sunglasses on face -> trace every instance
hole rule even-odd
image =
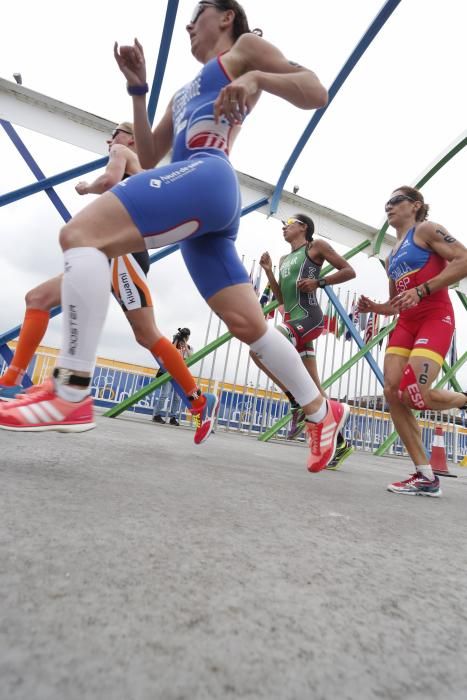
[[[214,2],[209,2],[205,1],[207,2],[200,2],[195,8],[189,23],[193,26],[197,21],[200,16],[208,6],[212,6],[216,7],[216,3]]]
[[[125,133],[129,135],[133,135],[131,133],[125,130],[121,129],[116,129],[112,132],[111,137],[111,139],[114,139],[120,132]]]
[[[413,198],[407,195],[399,194],[401,195],[396,195],[388,200],[385,205],[385,209],[387,212],[388,207],[396,205],[404,201],[410,201],[414,202],[417,201]]]
[[[282,220],[282,224],[285,226],[289,226],[295,223],[299,223],[300,224],[305,225],[304,222],[301,221],[295,218],[290,218],[286,220]]]

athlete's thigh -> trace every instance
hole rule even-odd
[[[450,347],[455,328],[453,323],[452,314],[443,312],[434,313],[420,324],[410,356],[411,364],[415,359],[415,357],[420,357],[432,360],[440,367]]]
[[[415,375],[419,389],[422,395],[430,388],[440,371],[440,363],[432,357],[424,356],[420,354],[415,355],[411,354],[409,361]]]
[[[103,251],[109,258],[125,253],[145,250],[145,245],[142,238],[125,208],[116,196],[111,191],[101,195],[73,217],[62,230],[61,241],[64,248],[79,246],[95,247]]]
[[[183,241],[180,245],[181,254],[191,277],[201,295],[207,300],[223,289],[232,286],[249,282],[249,276],[238,255],[235,245],[235,233],[214,233]]]
[[[137,256],[141,254],[134,255],[130,254],[116,257],[111,260],[111,277],[112,293],[124,311],[130,311],[152,306],[152,300],[150,291],[147,283],[146,266],[142,267]]]
[[[386,390],[390,389],[397,390],[400,384],[405,366],[407,366],[408,356],[393,354],[386,352],[384,360],[384,376],[385,388]]]
[[[237,178],[234,170],[226,159],[212,156],[173,163],[140,173],[118,184],[111,190],[122,202],[145,241],[147,248],[155,248],[208,233],[225,231],[231,228],[238,220],[240,212],[240,194]]]

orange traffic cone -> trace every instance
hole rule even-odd
[[[433,440],[430,464],[435,474],[439,476],[445,476],[457,478],[457,475],[450,473],[448,469],[445,447],[443,430],[441,426],[435,427],[435,432]]]

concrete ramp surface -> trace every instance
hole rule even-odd
[[[298,444],[263,444],[250,437],[217,431],[204,446],[195,447],[190,429],[153,425],[149,419],[126,415],[116,420],[98,417],[98,429],[81,435],[0,433],[0,698],[7,700],[190,700],[234,698],[292,700],[463,699],[467,697],[466,513],[467,471],[449,466],[460,478],[442,480],[444,495],[439,499],[406,497],[386,492],[387,483],[409,475],[409,461],[354,453],[339,471],[311,475],[305,470],[306,446]]]

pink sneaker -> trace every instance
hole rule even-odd
[[[194,441],[196,445],[200,444],[206,440],[212,432],[214,425],[217,412],[219,405],[219,401],[218,396],[210,393],[204,393],[205,403],[201,409],[197,409],[191,408],[190,411],[193,416],[195,422],[196,428],[194,437]]]
[[[70,402],[62,399],[55,394],[54,382],[50,379],[40,385],[31,387],[31,391],[0,407],[0,429],[19,431],[42,431],[55,430],[61,432],[83,432],[94,428],[93,415],[93,402],[90,396],[79,402]]]
[[[350,407],[346,404],[327,399],[328,409],[327,415],[321,423],[306,422],[306,428],[310,442],[310,446],[311,452],[307,464],[308,471],[315,473],[325,469],[328,464],[332,459],[335,453],[338,434],[348,419],[350,412]]]

